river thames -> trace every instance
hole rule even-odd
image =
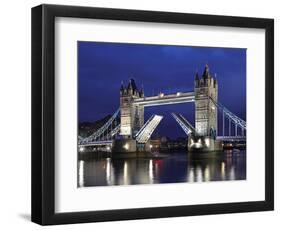
[[[208,154],[198,157],[191,156],[185,152],[167,153],[155,153],[153,157],[125,158],[113,158],[109,157],[99,158],[89,158],[78,161],[78,187],[101,186],[126,185],[147,184],[173,183],[186,182],[201,182],[218,181],[241,180],[246,180],[246,150],[236,151],[228,150],[223,152],[215,154]]]

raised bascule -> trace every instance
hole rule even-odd
[[[237,141],[246,141],[246,122],[231,112],[218,102],[218,80],[210,74],[208,65],[207,64],[201,77],[196,73],[193,92],[180,92],[166,95],[163,93],[153,96],[146,97],[143,88],[139,90],[136,85],[135,81],[131,79],[126,88],[121,82],[120,95],[120,107],[104,125],[90,136],[85,138],[79,137],[78,142],[79,152],[83,151],[86,147],[90,146],[96,148],[100,146],[105,146],[113,152],[123,153],[150,152],[150,138],[153,132],[161,121],[163,117],[159,115],[153,114],[145,123],[144,118],[145,107],[182,103],[195,103],[195,127],[181,114],[172,113],[172,115],[188,137],[187,147],[189,152],[209,152],[222,150],[224,141],[232,142]],[[218,112],[222,113],[222,136],[218,136]]]

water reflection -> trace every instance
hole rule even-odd
[[[189,156],[187,153],[173,153],[164,155],[158,158],[133,158],[121,159],[107,158],[80,160],[78,164],[78,187],[93,186],[118,185],[148,184],[165,183],[190,182],[203,182],[229,180],[242,180],[246,179],[246,152],[244,151],[236,152],[229,151],[212,156],[198,157]]]

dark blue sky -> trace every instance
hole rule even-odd
[[[201,77],[205,64],[208,63],[212,75],[216,74],[219,86],[218,96],[218,100],[231,111],[243,119],[246,120],[246,49],[232,48],[195,47],[183,46],[155,45],[116,43],[86,42],[78,42],[78,109],[79,121],[94,121],[100,119],[109,114],[113,114],[119,106],[119,92],[121,81],[127,84],[130,78],[134,78],[139,89],[143,84],[145,95],[147,96],[161,92],[167,93],[171,93],[193,91],[195,74],[197,70]],[[169,105],[145,108],[145,118],[147,119],[153,114],[165,115],[154,134],[169,136],[173,138],[180,136],[185,136],[183,131],[172,117],[170,112],[176,112],[181,113],[194,125],[194,106],[191,102],[187,104]]]

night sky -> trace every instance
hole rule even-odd
[[[203,74],[204,66],[208,64],[212,77],[216,74],[219,86],[218,95],[218,101],[242,119],[246,120],[246,49],[234,48],[197,47],[181,46],[136,44],[118,43],[84,42],[78,42],[78,106],[79,122],[89,121],[93,122],[115,112],[119,106],[119,91],[122,80],[126,86],[130,78],[134,78],[138,88],[144,87],[145,96],[155,95],[161,92],[165,93],[188,92],[193,91],[195,74],[197,70],[201,76]],[[186,135],[171,115],[172,112],[182,113],[194,126],[194,103],[185,103],[187,104],[165,105],[154,107],[145,107],[145,121],[153,114],[164,115],[163,119],[155,131],[153,135],[166,136],[173,138]],[[219,118],[219,133],[220,135],[221,122]]]

